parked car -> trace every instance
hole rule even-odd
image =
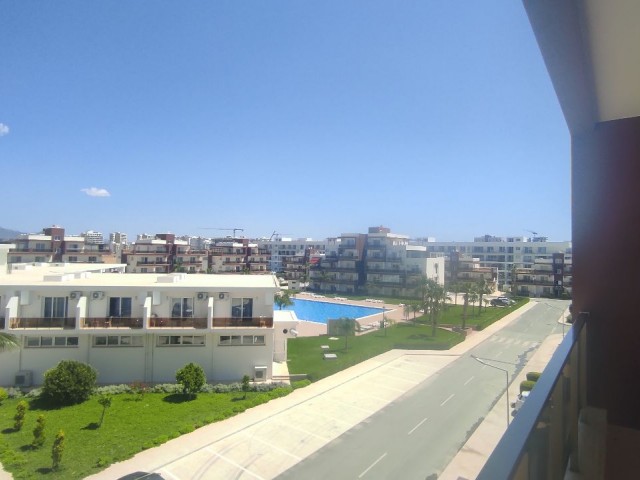
[[[505,307],[510,305],[510,302],[506,299],[499,298],[495,298],[490,301],[491,306],[498,307]]]
[[[503,301],[510,305],[513,304],[515,304],[515,301],[512,299],[508,297],[504,296],[499,296],[501,297],[497,297],[498,299]]]

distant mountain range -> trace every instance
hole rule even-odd
[[[19,235],[23,232],[21,232],[8,229],[7,229],[0,227],[0,240],[10,240],[14,239]]]

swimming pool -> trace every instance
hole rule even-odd
[[[382,308],[368,307],[318,301],[313,301],[301,299],[292,299],[293,303],[291,306],[283,307],[282,310],[294,310],[298,319],[311,321],[326,324],[328,319],[335,319],[343,317],[352,318],[360,318],[384,312]]]

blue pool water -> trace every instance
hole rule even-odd
[[[359,318],[380,313],[382,313],[382,308],[367,307],[317,301],[312,301],[300,299],[292,299],[293,305],[281,308],[284,310],[293,310],[299,319],[322,323],[326,324],[328,319],[336,319],[341,317],[354,318]]]

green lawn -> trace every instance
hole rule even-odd
[[[518,298],[515,304],[509,307],[484,307],[480,310],[476,305],[474,309],[470,304],[467,309],[466,327],[472,327],[481,329],[486,327],[491,324],[528,303],[529,298]],[[438,321],[439,324],[446,325],[462,326],[463,320],[463,305],[448,305]],[[426,321],[426,317],[420,317],[418,321]]]
[[[248,392],[245,400],[242,392],[220,393],[200,393],[195,400],[185,401],[181,395],[161,393],[148,393],[139,401],[134,394],[114,394],[112,405],[107,411],[103,425],[96,429],[102,410],[96,396],[83,404],[56,409],[47,409],[32,400],[24,426],[20,432],[13,432],[14,417],[18,399],[5,400],[0,407],[0,462],[16,479],[29,478],[40,478],[42,474],[51,479],[80,479],[97,472],[114,462],[124,460],[145,449],[157,445],[207,424],[238,414],[246,409],[274,398],[288,394],[291,390],[286,387],[267,392]],[[54,437],[61,428],[66,434],[66,445],[60,471],[51,471],[51,448]],[[36,451],[30,447],[38,414],[46,415],[46,441],[44,446]]]
[[[435,349],[447,349],[462,341],[464,337],[460,334],[440,329],[437,330],[436,338],[431,336],[432,326],[407,324],[400,323],[385,329],[354,337],[348,337],[348,348],[345,350],[345,337],[341,337],[337,340],[329,340],[329,336],[311,337],[303,337],[288,340],[288,367],[291,374],[306,374],[311,381],[316,381],[394,348]],[[335,353],[338,358],[329,360],[323,359],[323,353]],[[325,351],[321,349],[321,345],[327,345],[331,348]]]

